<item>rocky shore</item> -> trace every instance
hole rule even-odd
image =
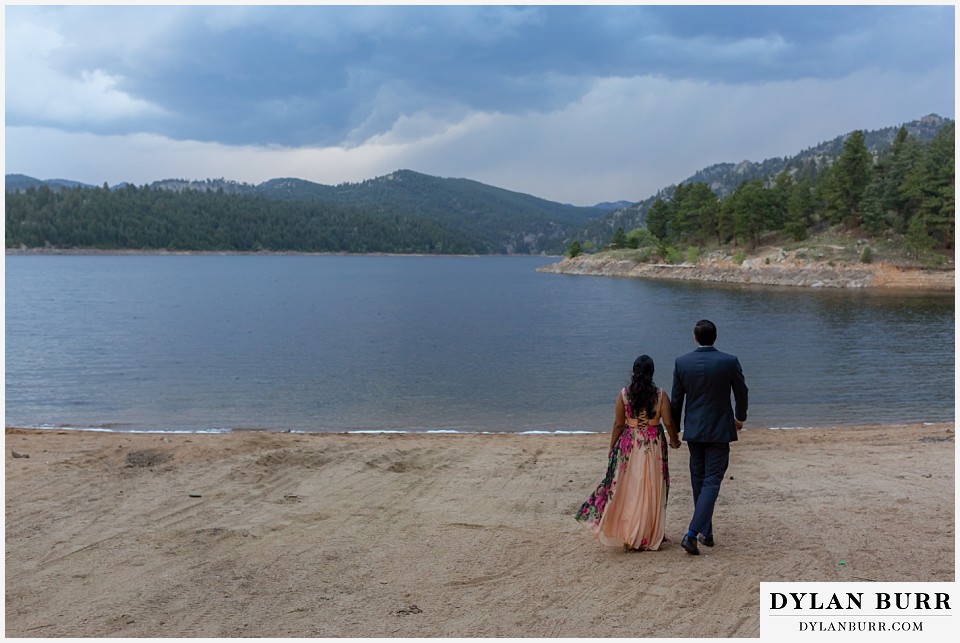
[[[796,251],[787,251],[781,248],[769,248],[738,263],[733,257],[716,254],[694,263],[668,264],[639,262],[634,251],[613,251],[582,255],[538,268],[540,272],[566,274],[680,280],[820,288],[885,288],[951,292],[955,290],[955,272],[952,264],[945,268],[920,268],[899,266],[884,262],[869,263],[808,259]]]

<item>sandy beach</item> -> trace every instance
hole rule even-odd
[[[161,435],[7,429],[5,450],[6,514],[6,637],[759,637],[759,583],[763,581],[954,581],[954,427],[953,423],[790,430],[747,429],[735,445],[715,516],[716,546],[693,558],[677,545],[693,510],[684,448],[672,452],[667,534],[674,540],[659,551],[630,553],[602,546],[571,516],[603,475],[608,435],[363,435],[244,432],[214,435]]]

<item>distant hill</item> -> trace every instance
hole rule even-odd
[[[609,211],[614,211],[632,205],[632,202],[623,200],[619,201],[613,202],[605,202],[599,203],[593,206],[595,208],[600,210]]]
[[[591,219],[604,214],[602,209],[562,204],[464,179],[435,177],[408,170],[399,170],[388,175],[361,182],[330,186],[294,178],[277,178],[255,185],[222,179],[195,181],[172,179],[157,181],[145,187],[166,192],[183,193],[209,193],[260,198],[273,201],[322,204],[387,220],[398,218],[410,222],[429,222],[454,238],[464,240],[475,253],[538,254],[543,252],[562,253],[571,234]],[[7,192],[20,192],[46,184],[54,193],[67,186],[20,175],[7,175]]]
[[[758,179],[770,185],[777,175],[785,169],[797,176],[815,175],[830,165],[841,152],[850,132],[804,150],[791,157],[773,158],[758,162],[744,160],[738,163],[729,162],[712,165],[698,171],[678,184],[704,183],[720,197],[729,196],[742,182]],[[677,184],[662,187],[656,194],[641,201],[611,212],[590,222],[574,236],[581,241],[591,241],[598,246],[608,243],[617,227],[627,231],[644,226],[648,210],[658,198],[669,199]],[[930,142],[942,127],[953,120],[932,114],[903,125],[909,134],[922,142]],[[865,142],[870,152],[876,156],[890,147],[901,126],[898,125],[865,132]]]
[[[291,178],[270,180],[256,187],[258,192],[269,199],[312,200],[376,212],[381,215],[413,215],[437,222],[445,228],[477,241],[490,252],[531,253],[561,249],[571,232],[603,213],[594,208],[566,205],[460,178],[439,178],[408,170],[400,170],[387,175],[361,182],[327,186]]]
[[[56,179],[42,180],[20,174],[7,174],[5,177],[5,186],[7,192],[23,192],[30,188],[36,188],[42,185],[46,185],[55,191],[65,188],[72,188],[77,187],[92,188],[93,186],[74,181],[63,179]]]

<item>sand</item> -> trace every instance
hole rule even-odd
[[[763,581],[954,581],[954,424],[793,430],[747,429],[735,445],[715,516],[716,546],[693,558],[678,546],[692,509],[685,448],[670,453],[673,479],[668,510],[668,543],[660,551],[630,553],[602,546],[571,516],[603,475],[607,435],[353,435],[244,432],[216,435],[156,435],[6,429],[6,636],[11,637],[609,637],[759,637],[759,583]]]

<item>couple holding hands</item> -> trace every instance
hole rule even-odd
[[[678,427],[683,416],[683,440],[687,442],[690,458],[689,462],[695,510],[681,545],[688,554],[699,555],[699,543],[711,548],[714,544],[712,518],[719,490],[729,462],[730,442],[734,441],[746,418],[748,391],[738,357],[714,349],[717,333],[716,326],[708,320],[701,320],[695,325],[694,336],[699,348],[676,359],[670,396],[653,384],[654,362],[648,355],[642,355],[634,362],[631,381],[618,396],[605,477],[574,517],[586,525],[604,545],[623,546],[625,550],[657,550],[665,539],[665,512],[669,489],[668,446],[675,449],[682,445]]]

